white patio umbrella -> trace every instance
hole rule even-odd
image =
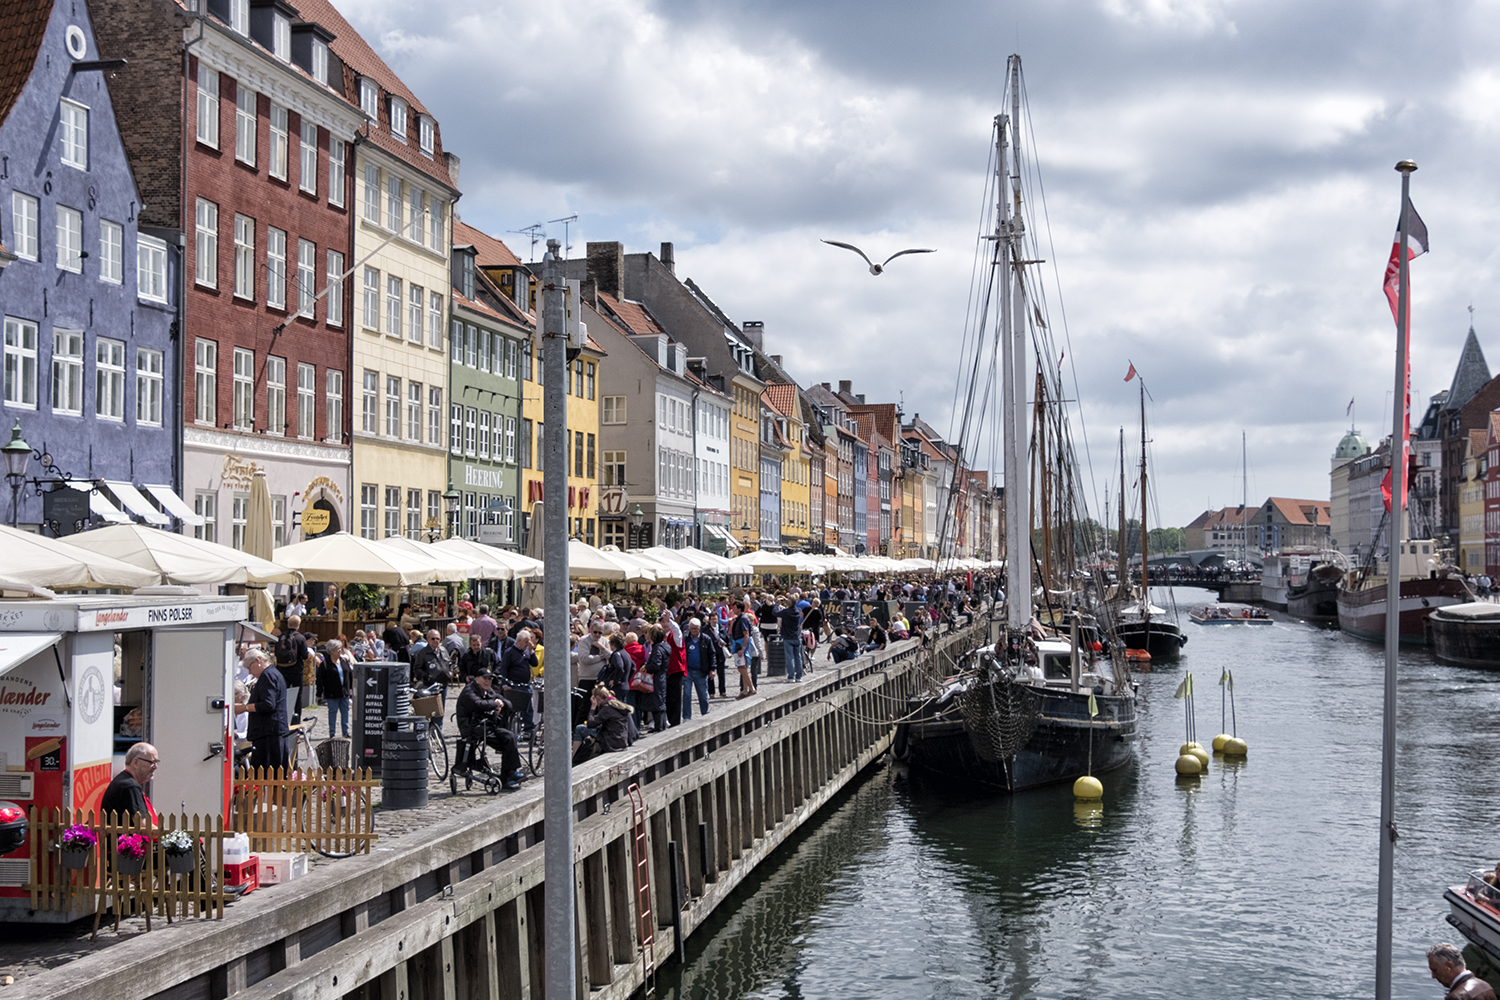
[[[449,549],[440,549],[400,536],[391,536],[380,540],[378,544],[390,547],[413,556],[433,563],[439,574],[434,577],[434,582],[454,582],[484,577],[484,565],[466,554]]]
[[[645,550],[632,550],[624,552],[606,547],[602,550],[616,557],[632,561],[653,571],[657,582],[674,584],[693,579],[705,572],[702,568],[681,559]],[[662,549],[661,552],[671,552],[675,550]]]
[[[792,554],[768,552],[761,550],[736,557],[730,561],[739,572],[755,574],[769,573],[776,574],[801,574],[807,572]]]
[[[440,571],[432,560],[341,531],[276,549],[274,553],[275,562],[301,571],[308,580],[332,582],[339,587],[353,583],[390,587],[405,587],[433,582]],[[340,599],[338,628],[341,633],[344,617],[344,602]]]
[[[272,583],[299,585],[302,577],[295,570],[228,546],[166,531],[141,524],[118,524],[91,530],[79,538],[80,545],[86,541],[88,549],[161,574],[165,583],[191,585],[262,585]]]
[[[622,554],[604,552],[577,539],[569,539],[568,555],[570,579],[609,581],[655,582],[656,577],[654,571],[634,562],[618,558]]]
[[[486,569],[480,578],[495,580],[509,580],[517,578],[540,579],[544,576],[544,563],[529,556],[460,538],[454,537],[432,543],[432,549],[461,553],[482,563]]]
[[[139,567],[83,547],[13,529],[7,526],[0,526],[0,545],[5,553],[5,575],[7,579],[52,589],[73,588],[99,589],[104,588],[132,589],[156,585],[161,579],[157,572]]]

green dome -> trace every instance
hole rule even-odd
[[[1352,430],[1343,437],[1334,454],[1334,459],[1351,459],[1358,458],[1370,453],[1371,449],[1366,440],[1356,430]]]

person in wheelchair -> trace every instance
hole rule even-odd
[[[493,689],[493,672],[487,667],[483,667],[458,697],[456,713],[459,736],[456,749],[457,762],[454,771],[460,776],[467,776],[472,768],[479,769],[475,754],[482,744],[500,752],[502,788],[508,791],[517,790],[523,777],[520,768],[520,758],[514,733],[501,724],[501,714],[512,709],[509,702]]]

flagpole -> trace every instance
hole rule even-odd
[[[1396,830],[1394,819],[1394,794],[1400,594],[1401,516],[1406,504],[1406,479],[1404,438],[1407,377],[1409,291],[1408,286],[1409,186],[1411,173],[1418,169],[1414,161],[1402,160],[1394,167],[1402,176],[1402,195],[1399,227],[1397,329],[1397,342],[1391,449],[1391,503],[1389,521],[1386,599],[1385,661],[1382,744],[1382,770],[1376,951],[1376,1000],[1390,1000],[1393,916],[1393,873]]]

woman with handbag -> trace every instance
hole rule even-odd
[[[647,662],[644,668],[651,676],[653,688],[645,704],[645,713],[652,719],[653,731],[660,732],[668,728],[667,709],[667,684],[671,661],[672,651],[666,640],[666,630],[660,625],[650,627],[650,649]]]

